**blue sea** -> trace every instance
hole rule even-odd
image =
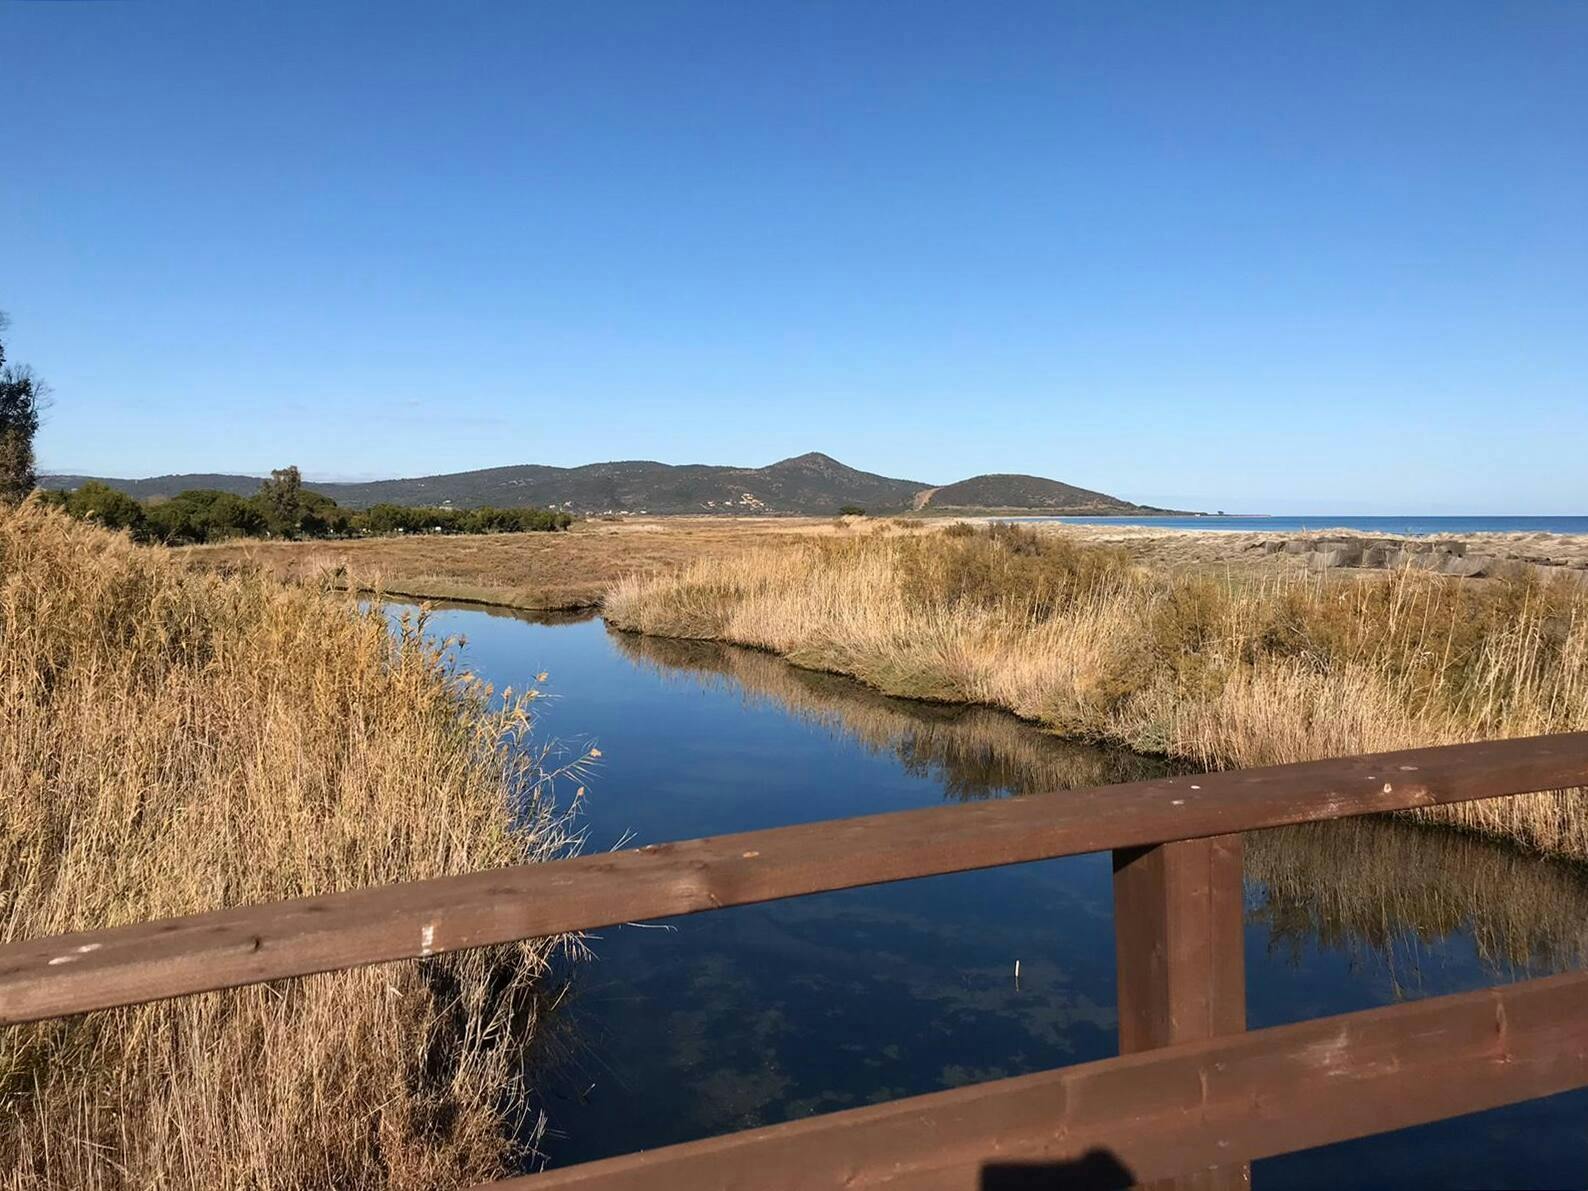
[[[1117,516],[1113,517],[1057,516],[1012,517],[1006,520],[1025,522],[1047,522],[1107,526],[1148,526],[1161,529],[1208,530],[1236,530],[1254,532],[1289,532],[1344,529],[1371,534],[1425,536],[1441,534],[1518,533],[1588,534],[1588,516],[1429,516],[1411,515],[1345,516],[1318,514],[1302,515]]]

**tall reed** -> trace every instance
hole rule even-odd
[[[1005,526],[982,532],[814,541],[800,548],[748,554],[666,576],[622,581],[608,593],[604,612],[615,626],[649,634],[724,640],[771,650],[802,666],[849,674],[892,694],[999,706],[1072,735],[1214,766],[1254,766],[1360,752],[1588,727],[1588,588],[1570,579],[1549,580],[1532,571],[1479,584],[1408,572],[1363,578],[1283,577],[1260,583],[1142,570],[1116,552],[1074,544],[1057,534]],[[1558,792],[1439,809],[1431,815],[1549,852],[1588,857],[1588,815],[1577,792]]]
[[[215,576],[30,504],[0,520],[0,941],[560,856],[572,846],[566,822],[552,807],[549,773],[529,744],[531,696],[498,696],[456,669],[444,644],[426,640],[422,620],[391,631],[380,611],[360,611],[348,596],[248,575]],[[532,1135],[521,1074],[539,1012],[538,989],[557,943],[540,942],[208,995],[0,1031],[0,1186],[21,1187],[426,1187],[464,1185],[512,1169]]]

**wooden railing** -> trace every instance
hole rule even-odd
[[[864,885],[1105,850],[1113,852],[1121,1056],[528,1176],[499,1185],[522,1188],[977,1188],[1116,1186],[1171,1178],[1193,1186],[1244,1186],[1252,1159],[1402,1127],[1588,1085],[1588,974],[1571,974],[1262,1030],[1245,1031],[1240,832],[1289,824],[1588,785],[1588,732],[1436,748],[1144,782],[778,828],[13,943],[0,948],[0,1026],[303,975]]]

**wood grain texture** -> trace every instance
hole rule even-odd
[[[1243,846],[1240,834],[1117,850],[1112,854],[1120,1053],[1126,1054],[1241,1032],[1245,1029],[1244,909],[1242,886]],[[1150,1191],[1239,1191],[1251,1185],[1249,1163],[1229,1163],[1146,1184]]]
[[[839,889],[1068,855],[1214,836],[1273,826],[1588,784],[1588,732],[1416,750],[1224,773],[1171,778],[989,802],[883,814],[738,834],[276,903],[8,944],[0,948],[0,1024],[16,1023],[325,971]]]
[[[726,1191],[730,1189],[883,1188],[892,1191],[998,1191],[1020,1187],[1121,1187],[1181,1176],[1286,1152],[1379,1133],[1588,1085],[1588,975],[1579,973],[1178,1045],[581,1165],[495,1184],[511,1191]]]

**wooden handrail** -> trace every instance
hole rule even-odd
[[[1192,1042],[579,1165],[493,1184],[504,1191],[694,1191],[847,1187],[949,1191],[1045,1186],[1123,1187],[1437,1120],[1588,1085],[1588,974],[1578,973]]]
[[[1170,778],[997,801],[882,814],[717,837],[275,903],[13,943],[0,947],[0,1026],[351,967],[840,889],[1083,853],[1210,837],[1268,827],[1588,784],[1588,732],[1430,748],[1222,773]]]
[[[1380,754],[808,824],[256,906],[0,946],[0,1026],[337,969],[844,888],[1103,850],[1113,850],[1121,1057],[558,1170],[498,1185],[516,1188],[786,1188],[839,1185],[978,1191],[1068,1179],[1099,1187],[1196,1174],[1182,1186],[1248,1187],[1250,1160],[1588,1085],[1588,974],[1577,974],[1245,1033],[1240,832],[1289,824],[1588,785],[1588,732]]]

